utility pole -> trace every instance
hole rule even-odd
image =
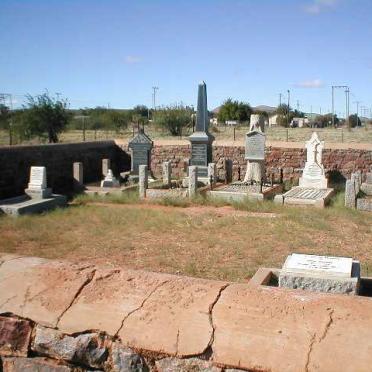
[[[356,126],[358,126],[359,109],[359,104],[362,102],[360,101],[355,101],[354,104],[355,102],[357,106],[356,117]]]
[[[300,105],[299,101],[298,99],[296,103],[297,109],[297,111],[299,111]]]
[[[288,101],[287,116],[287,128],[289,125],[289,121],[290,105],[290,90],[287,90],[288,96]]]
[[[279,106],[281,106],[282,98],[282,93],[279,93]]]
[[[350,128],[349,111],[349,98],[350,98],[349,96],[350,92],[349,87],[346,87],[345,91],[346,101],[346,113],[345,117],[346,115],[347,124],[348,128]]]
[[[159,90],[159,87],[153,86],[152,88],[153,92],[152,96],[153,104],[153,109],[155,112],[156,106],[156,91]]]
[[[348,103],[349,87],[344,85],[333,85],[332,88],[332,125],[334,128],[335,122],[335,117],[334,119],[335,114],[334,99],[334,90],[337,89],[345,89],[346,97],[346,115],[345,121],[348,120]]]

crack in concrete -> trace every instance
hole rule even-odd
[[[142,302],[139,307],[136,308],[129,312],[123,319],[119,328],[115,334],[115,337],[117,337],[119,333],[122,329],[126,320],[134,313],[141,309],[142,309],[145,304],[156,291],[161,287],[171,281],[172,280],[166,280],[157,285]]]
[[[310,359],[313,348],[314,342],[315,344],[316,337],[316,333],[313,333],[310,340],[309,350],[308,350],[306,362],[305,367],[305,371],[308,372],[309,370]]]
[[[334,309],[330,310],[330,309],[327,309],[331,311],[329,311],[328,316],[329,314],[329,319],[320,337],[316,341],[316,333],[313,334],[310,341],[309,349],[307,355],[307,359],[305,367],[305,371],[307,372],[309,371],[309,367],[311,356],[314,346],[315,343],[319,344],[324,340],[327,335],[330,328],[333,323],[333,317]]]
[[[213,350],[212,346],[214,342],[215,334],[216,327],[213,321],[213,310],[215,306],[219,300],[221,296],[223,291],[229,286],[230,286],[230,283],[228,283],[223,286],[220,289],[214,301],[210,304],[209,309],[209,321],[212,328],[212,334],[207,346],[203,352],[203,355],[209,349],[211,350],[211,354],[213,354]]]
[[[329,313],[329,321],[328,321],[324,330],[320,338],[319,339],[318,343],[322,342],[325,338],[330,328],[333,323],[333,316],[334,310],[332,309]]]
[[[64,315],[71,307],[76,301],[83,290],[93,279],[96,273],[96,268],[89,273],[87,278],[84,282],[80,287],[74,296],[71,302],[70,303],[57,319],[55,326],[57,329],[61,320]]]

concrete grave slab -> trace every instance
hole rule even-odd
[[[210,315],[214,305],[218,298],[221,291],[228,285],[224,282],[214,281],[183,277],[174,279],[159,287],[146,301],[141,308],[126,319],[119,333],[121,340],[130,347],[166,353],[171,355],[188,356],[202,354],[212,342],[214,333]]]
[[[141,307],[143,302],[161,285],[167,281],[173,279],[173,276],[164,275],[148,272],[125,270],[100,270],[95,275],[92,281],[83,289],[78,298],[74,303],[62,317],[59,323],[59,328],[68,333],[80,332],[90,329],[98,329],[106,332],[111,335],[115,335],[121,327],[124,319]],[[80,322],[83,317],[85,322]]]
[[[5,313],[10,312],[26,318],[30,318],[38,322],[43,325],[54,327],[57,325],[59,318],[67,308],[71,305],[80,289],[93,277],[93,270],[81,265],[68,265],[54,261],[53,263],[45,259],[29,257],[23,257],[3,262],[0,268],[0,313]]]

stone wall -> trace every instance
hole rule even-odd
[[[152,353],[152,354],[142,355],[133,349],[125,346],[119,341],[103,332],[92,331],[70,335],[53,328],[45,327],[30,320],[10,314],[6,316],[0,316],[0,369],[4,372],[43,371],[54,372],[79,372],[96,370],[100,371],[123,372],[145,372],[154,371],[158,372],[187,371],[222,372],[222,368],[215,367],[211,362],[197,358],[180,359]]]
[[[130,169],[130,157],[116,145],[114,141],[101,141],[94,142],[63,144],[54,144],[30,146],[9,146],[0,148],[0,199],[23,194],[29,179],[30,166],[46,166],[48,186],[53,188],[53,192],[65,194],[72,190],[73,182],[73,162],[82,162],[84,170],[84,181],[89,182],[98,180],[102,178],[102,158],[110,158],[115,172],[122,171]]]
[[[326,170],[335,181],[338,178],[349,178],[352,171],[361,170],[363,174],[368,172],[372,163],[372,151],[355,149],[325,149],[323,152],[323,163]],[[297,180],[300,176],[306,160],[306,149],[296,148],[267,147],[265,151],[266,153],[266,165],[267,175],[273,172],[279,178],[279,168],[283,168],[283,174],[284,180],[291,181]],[[190,158],[190,147],[187,145],[168,145],[166,146],[154,146],[151,159],[151,167],[155,175],[160,175],[162,170],[161,165],[163,161],[170,160],[172,163],[172,170],[173,174],[181,176],[184,165],[184,160]],[[246,161],[244,158],[244,146],[213,146],[213,158],[217,165],[219,177],[223,177],[224,169],[224,160],[229,159],[233,160],[233,179],[238,181],[240,172],[240,177],[244,178],[246,167]]]

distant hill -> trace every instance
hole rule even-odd
[[[251,108],[255,111],[264,111],[270,114],[275,112],[277,108],[278,107],[274,107],[265,105],[259,105]]]

